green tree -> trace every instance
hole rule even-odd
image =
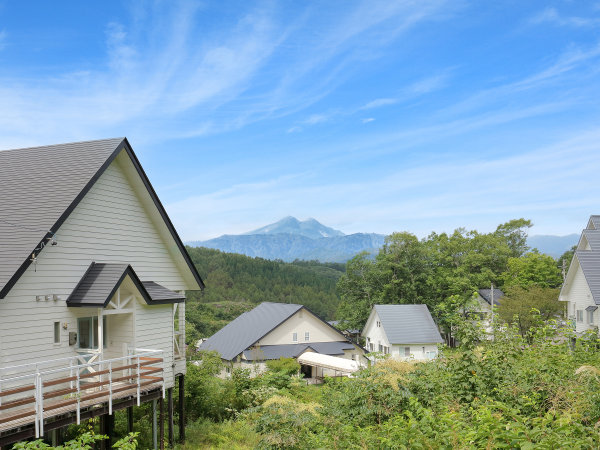
[[[501,320],[510,324],[515,324],[518,328],[521,335],[526,336],[530,329],[541,320],[546,321],[550,319],[562,317],[564,311],[565,303],[558,300],[559,289],[534,285],[527,288],[516,286],[509,288],[502,299],[498,311]]]
[[[528,249],[527,242],[527,229],[533,226],[533,223],[529,220],[522,218],[518,219],[514,219],[498,226],[495,232],[498,235],[504,237],[512,252],[511,256],[516,257],[522,256]]]
[[[505,289],[516,286],[527,288],[534,285],[542,287],[553,288],[559,287],[562,282],[562,277],[560,269],[556,266],[556,262],[550,255],[541,254],[536,250],[518,258],[509,258],[508,263],[508,269],[502,276],[504,283]]]

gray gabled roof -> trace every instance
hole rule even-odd
[[[596,230],[593,230],[585,229],[582,234],[586,239],[591,249],[592,250],[596,251],[600,251],[600,229]]]
[[[347,341],[334,342],[320,342],[274,345],[261,346],[255,349],[248,349],[243,351],[244,356],[248,361],[261,360],[269,360],[282,358],[296,358],[306,350],[311,349],[318,353],[330,355],[343,355],[345,350],[355,349],[353,344]]]
[[[205,341],[199,346],[199,350],[210,350],[219,352],[224,360],[231,360],[253,345],[263,337],[303,307],[303,305],[263,302],[252,310],[244,313],[239,316]]]
[[[122,150],[126,151],[145,185],[199,286],[204,286],[190,258],[126,138],[109,139],[0,151],[0,298],[4,298],[32,261],[32,255],[40,253],[62,224],[104,171]]]
[[[390,344],[413,344],[442,343],[443,341],[436,325],[428,309],[427,305],[422,304],[412,305],[373,305],[380,319],[383,328]]]
[[[492,292],[491,288],[486,288],[488,289],[479,289],[478,292],[481,297],[489,304],[491,305],[492,299]],[[494,288],[493,298],[494,304],[496,306],[500,305],[499,301],[505,294],[500,289],[496,288]]]
[[[600,215],[591,215],[589,220],[587,229],[591,229],[600,230]]]
[[[593,298],[596,305],[600,305],[600,251],[588,250],[577,250],[574,255],[578,260]]]
[[[130,277],[147,304],[175,303],[184,301],[185,297],[152,281],[141,282],[132,267],[126,264],[102,263],[92,263],[67,300],[67,306],[74,307],[106,307],[112,297],[126,276]]]

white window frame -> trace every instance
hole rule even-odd
[[[293,332],[292,335],[292,341],[294,342],[298,342],[298,334],[297,332]]]
[[[586,311],[587,319],[587,323],[591,325],[594,323],[594,310],[590,311]]]
[[[60,344],[60,322],[55,321],[53,324],[53,332],[54,344]]]
[[[583,323],[583,310],[577,310],[576,315],[577,313],[577,322],[579,323]]]
[[[310,332],[308,331],[305,332],[305,336],[304,338],[305,342],[309,342],[310,340]]]

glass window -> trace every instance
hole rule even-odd
[[[307,330],[305,333],[305,341],[307,341],[307,343],[310,339],[310,334]]]
[[[98,316],[92,317],[78,318],[78,348],[97,348],[98,344]],[[103,347],[106,348],[108,330],[107,329],[107,317],[103,315]]]
[[[54,322],[54,343],[60,343],[60,322]]]
[[[298,340],[298,336],[297,332],[294,332],[293,335],[293,342],[297,342]]]
[[[587,311],[587,320],[588,324],[593,324],[594,322],[593,317],[594,311]]]
[[[583,323],[583,310],[577,310],[577,322]]]
[[[410,357],[410,347],[404,347],[404,356],[406,357]]]

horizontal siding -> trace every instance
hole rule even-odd
[[[46,247],[39,256],[36,264],[29,267],[4,300],[0,300],[0,366],[15,365],[76,355],[76,346],[68,346],[68,333],[77,331],[77,318],[97,315],[97,308],[67,308],[66,300],[92,262],[123,263],[131,264],[142,281],[154,281],[172,290],[184,290],[187,286],[181,271],[181,262],[174,259],[173,242],[166,243],[131,186],[117,158],[99,179],[63,224],[56,236],[58,245]],[[165,350],[165,373],[170,387],[173,383],[172,326],[172,305],[150,306],[139,304],[137,308],[136,347],[157,348]],[[126,327],[127,319],[110,316],[107,337],[115,349],[105,356],[121,356],[123,342],[133,341],[133,325]],[[61,344],[53,344],[53,324],[56,320],[61,323]],[[36,301],[36,295],[59,294],[63,300]],[[40,211],[44,211],[44,202],[39,202]],[[62,323],[67,323],[67,330],[62,329]]]

